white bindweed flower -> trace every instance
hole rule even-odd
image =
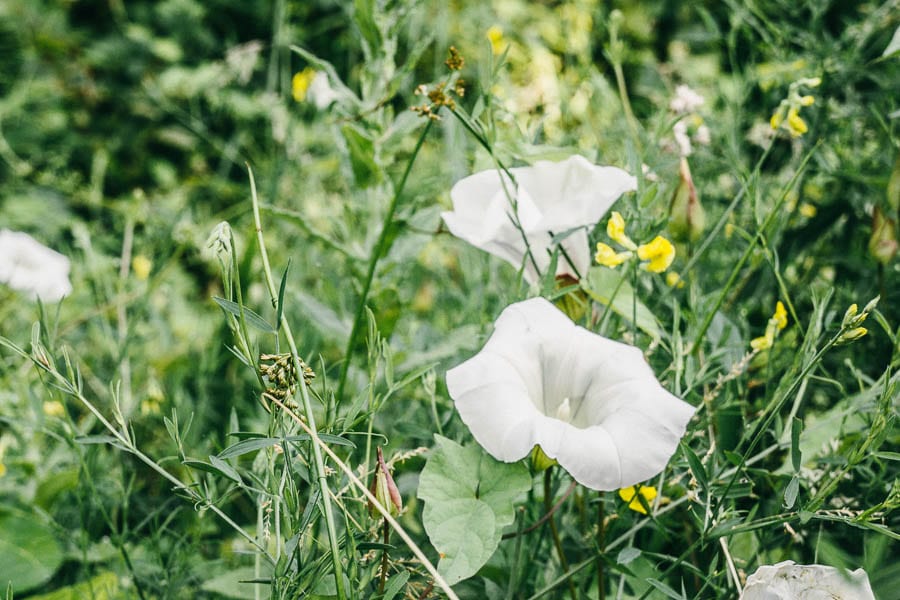
[[[534,298],[508,306],[496,320],[494,332],[479,354],[447,372],[447,387],[461,417],[479,443],[496,459],[511,463],[528,455],[537,444],[548,457],[556,460],[577,482],[596,490],[614,490],[644,481],[662,471],[683,435],[695,408],[667,392],[658,382],[639,349],[602,337],[578,326],[544,298]]]
[[[573,156],[561,162],[538,161],[533,166],[509,169],[519,186],[514,186],[507,175],[501,176],[497,170],[482,171],[458,181],[450,191],[454,210],[441,214],[452,234],[518,267],[524,266],[524,276],[529,283],[537,281],[550,264],[551,237],[576,229],[560,243],[562,250],[558,258],[556,275],[585,275],[591,263],[586,227],[596,224],[622,194],[636,189],[636,179],[623,170],[615,167],[595,165],[581,156]],[[513,224],[510,197],[516,200],[518,218],[522,232]],[[527,239],[531,257],[527,256],[523,231]]]
[[[789,560],[772,565],[760,566],[755,573],[749,576],[740,600],[875,600],[866,572],[862,569],[844,573],[833,567],[818,565],[798,565]]]
[[[73,290],[69,279],[70,263],[67,257],[42,245],[26,233],[18,232],[2,229],[0,233],[0,283],[4,283],[15,290],[25,293],[31,299],[39,298],[45,302],[57,302]]]

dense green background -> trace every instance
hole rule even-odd
[[[496,98],[491,110],[491,144],[510,165],[576,153],[638,172],[643,162],[660,177],[620,209],[638,233],[657,232],[667,221],[678,158],[666,146],[674,119],[667,107],[676,83],[688,83],[704,95],[702,114],[713,135],[709,147],[697,147],[690,165],[711,225],[717,221],[743,185],[749,190],[727,221],[737,227],[733,239],[719,233],[680,291],[651,278],[637,292],[672,334],[680,327],[686,340],[710,312],[746,242],[786,190],[784,213],[767,237],[765,251],[752,252],[705,339],[705,355],[689,366],[694,380],[677,384],[698,405],[704,389],[761,333],[777,299],[789,293],[802,323],[793,323],[764,365],[758,361],[719,398],[717,431],[726,450],[764,407],[798,349],[818,292],[834,290],[826,322],[879,294],[882,325],[871,323],[870,336],[827,355],[809,385],[805,427],[828,422],[821,438],[808,441],[819,462],[809,466],[827,472],[839,469],[876,414],[874,398],[895,367],[900,272],[895,258],[881,265],[867,252],[876,205],[896,221],[898,200],[887,193],[899,144],[900,58],[881,56],[900,22],[898,2],[7,0],[0,5],[0,227],[24,231],[72,258],[73,295],[57,306],[40,307],[0,287],[0,335],[27,347],[34,322],[43,317],[43,343],[57,352],[64,346],[81,366],[86,392],[109,413],[111,381],[144,451],[186,477],[162,418],[194,415],[183,444],[194,457],[217,453],[235,430],[265,431],[255,378],[229,351],[233,337],[211,297],[223,294],[216,261],[205,247],[211,229],[223,219],[234,227],[247,305],[274,321],[254,248],[247,165],[253,167],[264,210],[267,239],[276,274],[292,260],[285,304],[304,356],[318,373],[317,386],[335,388],[373,243],[424,122],[408,111],[418,84],[446,79],[445,52],[454,44],[466,58],[467,97],[458,101],[471,110],[479,96]],[[53,575],[36,578],[31,593],[94,581],[133,598],[135,581],[149,597],[216,597],[214,576],[253,564],[224,525],[173,494],[170,486],[121,451],[74,438],[101,432],[82,406],[43,386],[19,357],[0,349],[0,520],[26,514],[34,534],[23,536]],[[367,299],[399,375],[436,363],[433,419],[428,386],[416,382],[372,417],[394,453],[433,446],[435,418],[446,436],[471,440],[452,410],[441,373],[479,348],[491,322],[506,304],[524,297],[513,269],[453,239],[440,227],[451,184],[470,171],[491,166],[486,153],[449,114],[431,128],[409,178],[386,255]],[[793,537],[779,524],[733,539],[740,568],[790,559],[867,567],[877,591],[900,587],[900,565],[890,559],[898,543],[885,536],[846,524],[815,520]],[[752,169],[764,151],[752,132],[764,131],[789,83],[800,77],[822,77],[804,112],[810,132],[797,141],[779,136],[758,174]],[[874,457],[846,475],[825,508],[861,511],[881,503],[896,482],[897,458]],[[706,573],[718,546],[710,543],[685,560],[690,565],[661,576],[671,562],[643,557],[631,566],[637,581],[655,576],[694,598],[726,589],[726,576]],[[291,45],[332,64],[355,98],[323,110],[291,98],[291,77],[310,64]],[[755,489],[734,501],[738,510],[780,511],[780,494],[790,475],[779,450],[754,473]],[[616,89],[607,24],[612,8],[624,12],[622,69],[641,132],[632,138]],[[669,517],[640,541],[659,556],[678,555],[681,537],[697,536],[698,524]],[[424,463],[421,453],[399,466],[397,477],[408,507],[403,523],[424,543],[415,478]],[[505,585],[505,554],[462,588],[465,598]],[[230,493],[220,501],[235,520],[252,528],[257,516],[253,497]],[[506,65],[494,71],[487,29],[494,24],[510,46]],[[356,345],[349,395],[365,394],[365,340]],[[672,387],[673,344],[651,359],[661,378]],[[541,567],[522,583],[524,598],[557,576]],[[561,519],[575,557],[585,549],[577,521]],[[150,258],[153,270],[142,280],[128,268],[134,256]],[[63,401],[66,419],[45,414],[45,401]],[[620,338],[633,332],[615,319],[605,334]],[[897,517],[884,506],[879,523],[896,531]],[[897,450],[895,429],[882,436],[885,451]],[[828,442],[842,428],[846,435],[826,451],[813,442]],[[690,438],[701,456],[703,425]],[[691,250],[680,245],[677,271]],[[542,514],[539,506],[529,507],[529,523]],[[804,215],[795,208],[807,202],[817,209]]]

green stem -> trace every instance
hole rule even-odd
[[[698,352],[706,332],[711,324],[713,319],[722,305],[727,295],[743,267],[752,254],[756,247],[763,239],[770,226],[776,218],[781,216],[781,208],[787,196],[788,192],[802,173],[818,147],[818,143],[807,155],[800,164],[796,172],[785,187],[784,192],[769,212],[766,218],[742,256],[735,265],[728,280],[722,289],[714,305],[706,311],[706,317],[699,330],[690,352],[694,353]],[[705,243],[692,260],[696,260],[706,245]],[[757,171],[761,164],[757,163]],[[688,267],[693,266],[689,263]]]
[[[569,564],[565,556],[561,541],[552,511],[551,483],[552,477],[552,469],[548,468],[545,472],[544,483],[544,498],[545,510],[550,516],[548,521],[553,541],[560,563],[562,569],[564,573],[569,571]],[[578,600],[577,592],[571,577],[566,579],[569,591],[572,600]]]
[[[382,552],[381,570],[380,575],[378,589],[378,594],[383,594],[387,575],[389,559],[388,550],[390,528],[387,520],[383,520],[383,542],[385,546]]]
[[[336,585],[337,597],[346,598],[343,586],[343,569],[340,557],[340,550],[331,503],[331,494],[328,486],[323,458],[318,444],[312,443],[313,458],[329,541]],[[298,351],[286,313],[282,310],[280,324],[288,343],[297,375],[298,389],[306,419],[313,436],[318,437],[314,414],[303,373]],[[273,303],[277,302],[278,292],[271,270],[263,235],[257,192],[252,170],[248,167],[251,186],[253,215],[266,283]]]
[[[604,492],[600,491],[598,494],[598,545],[597,568],[598,586],[598,600],[605,600],[605,584],[603,555],[605,551],[605,525],[604,502]]]
[[[366,276],[360,296],[344,355],[344,364],[341,370],[336,398],[339,403],[344,397],[344,390],[352,362],[354,345],[364,314],[367,300],[378,262],[386,251],[388,246],[388,235],[402,193],[416,158],[432,125],[432,121],[429,120],[418,140],[412,154],[407,163],[406,168],[396,189],[384,218],[380,234],[370,257]]]

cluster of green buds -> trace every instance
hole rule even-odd
[[[838,339],[838,343],[848,343],[859,339],[866,335],[868,330],[861,326],[871,311],[875,309],[880,297],[876,297],[865,306],[860,313],[857,304],[852,304],[845,313],[841,325],[841,333]]]
[[[430,88],[425,84],[420,84],[415,90],[415,95],[427,97],[427,102],[410,107],[412,111],[433,121],[441,120],[439,113],[441,107],[446,107],[451,110],[455,109],[456,103],[454,96],[461,98],[465,95],[465,83],[457,74],[465,64],[465,60],[455,47],[451,46],[449,50],[449,58],[444,62],[452,74],[449,81],[436,83]]]
[[[269,409],[266,398],[274,398],[291,408],[296,408],[296,404],[293,400],[297,387],[297,378],[292,355],[287,353],[260,355],[259,373],[266,381],[268,386],[262,396],[264,405]],[[300,358],[300,366],[303,372],[303,377],[307,386],[311,385],[315,375],[314,371]]]

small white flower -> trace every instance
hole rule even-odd
[[[314,76],[308,87],[306,94],[307,100],[315,105],[318,110],[323,110],[327,108],[339,98],[339,94],[331,87],[328,76],[324,72],[318,71]]]
[[[673,112],[680,115],[691,113],[696,111],[705,103],[705,98],[686,85],[677,85],[674,96],[670,102],[669,108]]]
[[[662,471],[683,435],[695,408],[667,392],[658,382],[639,349],[600,336],[578,326],[544,298],[535,298],[507,306],[496,321],[494,332],[479,354],[447,372],[447,387],[461,417],[479,443],[498,460],[512,463],[528,455],[537,444],[547,456],[554,459],[579,483],[596,490],[614,490],[644,481]]]
[[[866,572],[862,569],[844,573],[833,567],[818,565],[798,565],[789,560],[772,565],[760,566],[755,573],[748,577],[746,586],[739,600],[875,600]]]
[[[697,129],[693,138],[695,142],[701,145],[709,145],[711,141],[711,137],[709,128],[705,125],[700,125]]]
[[[0,283],[4,283],[10,287],[25,294],[32,299],[40,298],[43,302],[57,302],[73,290],[69,279],[70,263],[67,257],[44,246],[27,234],[3,229],[0,233]]]
[[[683,158],[692,155],[692,145],[688,130],[688,121],[685,117],[674,124],[673,129],[673,134],[679,149],[680,154]]]
[[[573,156],[561,162],[538,161],[533,166],[509,169],[519,186],[514,186],[507,175],[501,176],[497,170],[482,171],[458,181],[450,191],[454,209],[441,214],[452,234],[518,267],[524,266],[524,277],[531,283],[536,282],[550,264],[551,237],[578,228],[560,243],[568,258],[559,253],[556,275],[584,275],[591,264],[591,255],[585,227],[595,225],[622,194],[636,189],[636,179],[623,170],[612,166],[597,166],[580,156]],[[526,245],[522,234],[513,223],[511,203],[507,193],[516,200],[518,219],[527,238],[532,258],[526,257]]]

